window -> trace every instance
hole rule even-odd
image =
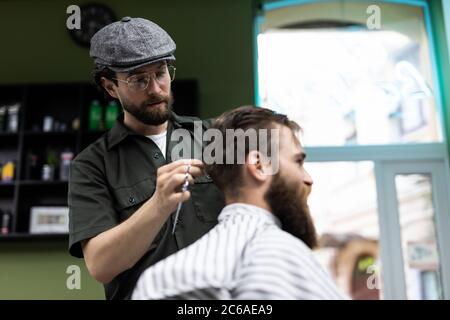
[[[381,4],[382,30],[369,30],[366,26],[366,6],[348,4],[337,8],[331,3],[320,3],[309,5],[279,9],[267,13],[257,38],[258,58],[259,97],[261,105],[285,114],[298,121],[305,130],[304,143],[308,146],[331,146],[415,143],[439,142],[443,139],[437,104],[437,96],[433,79],[429,44],[421,8],[395,4]],[[329,22],[305,20],[312,16],[317,16],[318,12],[333,19]],[[335,12],[344,12],[337,17]]]

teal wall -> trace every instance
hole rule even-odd
[[[177,44],[177,78],[195,78],[199,80],[200,96],[200,112],[202,117],[212,117],[236,106],[253,103],[252,16],[251,0],[182,0],[122,1],[115,0],[107,2],[119,18],[124,16],[143,17],[153,20],[169,32]],[[67,18],[66,7],[72,4],[81,4],[88,1],[0,1],[0,84],[13,83],[28,83],[90,81],[92,62],[86,49],[76,46],[69,36],[65,27]],[[104,299],[102,286],[89,277],[82,260],[73,258],[68,255],[65,241],[58,240],[53,242],[0,242],[0,299]],[[70,290],[66,289],[66,267],[73,264],[80,265],[82,276],[81,290]]]

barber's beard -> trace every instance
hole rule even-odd
[[[307,204],[307,198],[310,192],[310,187],[306,185],[301,185],[298,191],[299,185],[291,185],[281,177],[280,172],[275,175],[269,188],[265,195],[266,200],[270,206],[274,215],[278,217],[282,225],[282,229],[303,241],[311,250],[317,246],[317,236],[314,224],[310,214],[309,208]]]
[[[171,118],[171,114],[173,99],[171,92],[169,95],[152,94],[149,98],[139,105],[132,104],[125,100],[121,99],[121,102],[124,109],[132,115],[139,121],[147,125],[152,125],[156,126],[164,123]],[[162,102],[163,106],[148,106],[152,104],[157,102]]]

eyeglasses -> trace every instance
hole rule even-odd
[[[170,79],[171,83],[175,78],[175,74],[176,68],[173,66],[169,65],[162,69],[152,74],[148,73],[144,73],[130,76],[125,80],[120,79],[116,78],[111,78],[121,82],[127,83],[128,87],[132,90],[137,91],[141,91],[146,90],[149,84],[151,79],[153,79],[162,85],[166,84],[167,80]]]

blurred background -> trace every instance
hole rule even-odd
[[[112,126],[121,106],[101,96],[91,81],[92,62],[87,44],[93,33],[106,24],[126,16],[148,18],[166,29],[176,43],[177,72],[173,87],[176,113],[210,118],[243,104],[257,104],[288,115],[303,127],[303,140],[308,156],[306,167],[314,181],[310,207],[320,238],[320,247],[315,253],[343,291],[355,299],[450,299],[450,292],[449,115],[449,94],[450,76],[448,42],[450,38],[450,3],[443,0],[377,1],[241,0],[95,1],[0,1],[0,28],[2,47],[0,54],[0,299],[104,299],[103,287],[89,276],[83,261],[69,256],[67,248],[67,168],[74,156]],[[81,8],[81,30],[68,30],[71,4]],[[81,288],[71,286],[73,269],[79,268]]]

